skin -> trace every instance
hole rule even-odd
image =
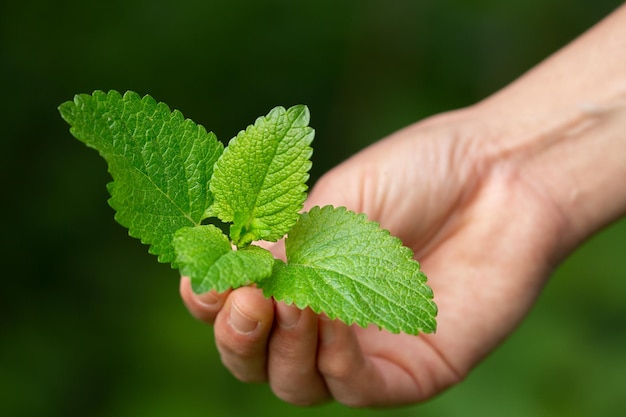
[[[366,213],[413,249],[430,281],[439,308],[437,333],[430,335],[411,336],[346,325],[263,297],[258,289],[246,287],[224,293],[193,294],[187,278],[181,278],[180,293],[191,315],[213,326],[221,360],[234,376],[245,382],[268,382],[277,397],[297,405],[318,404],[332,399],[352,407],[394,406],[425,401],[463,379],[477,363],[513,331],[527,313],[554,268],[585,239],[626,213],[626,58],[626,7],[622,7],[575,41],[501,91],[471,107],[436,116],[407,127],[365,149],[323,176],[314,187],[305,206],[333,204]],[[283,251],[279,244],[273,249],[277,255]]]

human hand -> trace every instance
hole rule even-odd
[[[194,295],[186,278],[181,279],[181,296],[193,316],[214,326],[215,338],[224,365],[242,382],[268,382],[276,395],[286,401],[303,405],[319,403],[332,398],[349,406],[384,406],[414,403],[431,397],[460,380],[514,329],[527,312],[554,266],[584,239],[626,213],[625,174],[626,132],[626,59],[623,50],[626,33],[626,7],[622,7],[592,30],[514,83],[483,102],[463,110],[437,116],[400,131],[357,154],[319,179],[305,206],[332,204],[367,214],[413,249],[429,279],[439,311],[436,334],[412,336],[347,325],[265,298],[256,288],[244,287],[227,293]]]
[[[361,152],[324,176],[313,189],[305,206],[332,204],[367,214],[412,248],[429,278],[439,309],[437,334],[410,336],[391,334],[374,327],[364,329],[335,322],[263,297],[259,290],[247,286],[224,294],[193,295],[187,279],[181,280],[181,296],[194,316],[214,326],[215,338],[224,365],[240,380],[248,382],[268,382],[278,397],[295,404],[315,404],[331,398],[352,406],[405,404],[429,398],[460,379],[517,324],[529,307],[550,269],[551,238],[558,235],[559,215],[515,176],[516,168],[512,162],[486,158],[479,148],[488,134],[471,122],[477,115],[473,108],[464,111],[443,115],[407,128]]]

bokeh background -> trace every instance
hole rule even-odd
[[[110,0],[97,2],[82,0],[11,0],[0,2],[0,159],[3,280],[0,295],[0,416],[21,416],[329,416],[617,416],[626,408],[626,221],[615,224],[580,248],[556,273],[538,303],[520,329],[461,384],[425,404],[385,411],[354,410],[335,404],[301,410],[274,398],[267,386],[240,384],[223,369],[214,347],[211,329],[191,319],[179,299],[177,273],[151,256],[114,221],[104,186],[109,180],[103,160],[70,136],[55,107],[77,93],[113,89],[148,93],[210,129],[224,141],[276,105],[308,104],[316,134],[312,184],[323,172],[374,141],[406,125],[433,114],[471,104],[498,90],[615,9],[621,0],[527,0],[521,3],[492,0],[344,0],[289,1],[285,0]]]

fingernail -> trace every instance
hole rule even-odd
[[[277,305],[277,316],[278,322],[281,327],[285,329],[290,329],[295,327],[298,323],[300,319],[302,311],[294,306],[286,305],[281,303]]]
[[[328,345],[332,343],[334,339],[334,322],[324,315],[321,314],[319,324],[319,335],[321,343]]]
[[[259,326],[259,322],[252,319],[243,313],[239,307],[233,302],[231,306],[229,318],[229,323],[238,333],[243,334],[248,334],[252,332]]]
[[[220,299],[211,291],[209,292],[208,292],[196,295],[197,300],[201,303],[209,307],[213,307],[219,303]]]

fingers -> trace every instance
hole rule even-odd
[[[226,299],[230,291],[219,294],[215,291],[211,291],[203,294],[196,294],[193,292],[189,278],[185,277],[181,277],[179,289],[181,297],[190,313],[197,319],[212,325],[218,313],[223,306]]]
[[[384,389],[379,383],[380,378],[372,364],[364,355],[355,334],[354,329],[336,320],[332,321],[322,317],[319,323],[319,334],[320,332],[317,366],[324,379],[329,390],[337,401],[352,407],[361,407],[373,405],[373,401],[377,396],[375,391]]]
[[[310,310],[302,310],[266,299],[258,288],[244,287],[227,293],[219,294],[212,292],[198,295],[193,293],[188,278],[181,278],[180,292],[185,304],[193,316],[209,324],[214,324],[215,341],[224,366],[237,378],[245,382],[268,382],[276,395],[285,401],[300,405],[312,405],[327,401],[330,397],[323,380],[316,367],[318,317]]]
[[[244,382],[265,382],[267,378],[267,344],[274,317],[273,308],[273,302],[263,296],[260,290],[250,287],[245,287],[219,294],[213,291],[202,294],[194,294],[188,278],[182,277],[180,284],[180,294],[187,308],[194,317],[209,324],[213,324],[216,344],[224,366],[237,378]]]
[[[396,335],[391,335],[374,327],[365,329],[348,326],[337,320],[332,321],[321,317],[319,325],[319,345],[317,359],[317,365],[330,393],[338,402],[351,407],[377,407],[393,405],[410,404],[420,399],[421,388],[407,367],[402,365],[402,359],[392,351],[399,347],[404,353],[414,351],[408,346],[403,346],[402,340],[396,340]],[[369,347],[366,353],[360,343],[367,343]],[[421,358],[413,357],[412,362],[418,362]]]
[[[215,320],[214,329],[216,344],[223,363],[235,377],[244,382],[267,382],[267,345],[274,318],[273,301],[264,297],[259,289],[248,287],[243,287],[231,292]]]
[[[323,379],[318,371],[316,362],[318,338],[318,316],[308,309],[303,310],[278,302],[275,307],[275,314],[276,320],[269,346],[269,357],[268,370],[270,386],[277,397],[296,405],[312,405],[321,403],[331,399]]]
[[[213,292],[197,295],[193,293],[188,279],[182,278],[180,286],[181,296],[192,315],[203,321],[214,325],[215,341],[224,366],[237,378],[244,382],[268,382],[276,396],[287,402],[298,405],[311,405],[323,403],[333,398],[341,403],[355,407],[384,405],[390,401],[403,402],[397,395],[403,391],[402,387],[416,386],[404,370],[371,352],[365,355],[354,328],[337,321],[332,321],[317,315],[308,309],[303,310],[264,298],[260,290],[252,287],[243,287],[226,293],[218,294]],[[365,329],[374,331],[368,338],[385,336],[376,329]],[[415,392],[405,392],[406,398],[415,396]]]

